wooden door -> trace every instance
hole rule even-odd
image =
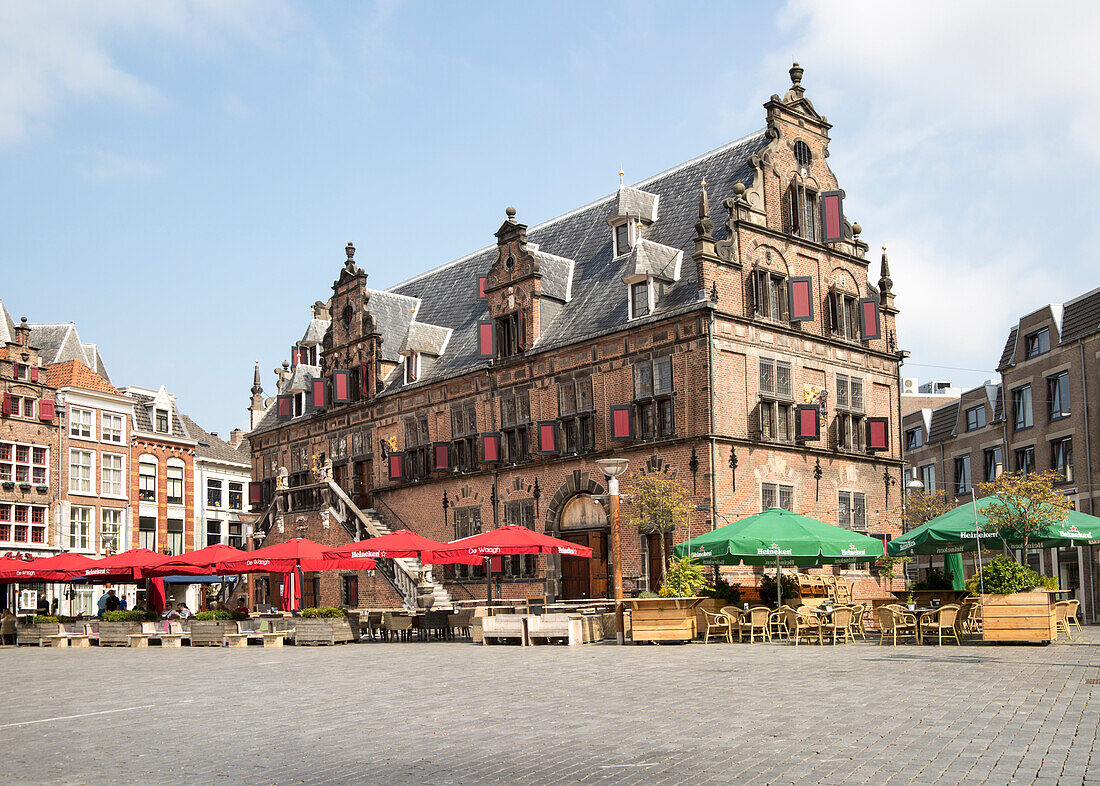
[[[590,531],[588,546],[593,549],[593,557],[587,561],[590,575],[590,598],[609,598],[609,567],[608,552],[609,537],[606,531]]]
[[[591,559],[561,556],[562,594],[564,599],[584,599],[608,597],[609,585],[608,544],[608,533],[603,531],[562,532],[561,538],[570,542],[589,547],[594,551]]]
[[[368,460],[356,462],[356,470],[358,475],[356,504],[362,511],[372,507],[372,462]]]

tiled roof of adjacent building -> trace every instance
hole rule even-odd
[[[235,449],[215,435],[202,428],[189,417],[181,414],[180,420],[189,437],[197,441],[196,455],[201,458],[208,458],[214,460],[233,463],[250,464],[250,449],[248,440],[244,440],[239,448]]]
[[[1018,327],[1014,326],[1011,329],[996,370],[1000,371],[1008,366],[1013,364],[1017,343]]]
[[[933,410],[929,427],[928,443],[936,442],[954,436],[955,432],[960,403],[956,401]]]
[[[1078,339],[1100,331],[1100,287],[1065,304],[1060,337],[1060,343],[1065,344],[1072,342]]]
[[[105,379],[97,374],[81,361],[75,359],[46,367],[44,375],[44,382],[52,388],[73,387],[118,395],[119,391]]]

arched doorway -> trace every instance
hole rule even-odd
[[[563,599],[582,599],[608,597],[608,540],[609,526],[606,511],[601,503],[588,494],[579,494],[570,498],[563,507],[559,519],[559,536],[563,539],[593,549],[593,557],[589,559],[561,556],[561,585]]]

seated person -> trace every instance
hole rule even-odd
[[[180,619],[187,619],[193,615],[186,604],[181,602],[177,605],[176,612]]]
[[[240,614],[249,614],[249,609],[243,596],[238,598],[236,607],[234,611]]]

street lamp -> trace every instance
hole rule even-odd
[[[906,504],[908,496],[915,493],[923,492],[925,488],[924,482],[917,478],[912,478],[905,486],[906,493],[902,494],[902,530],[904,533],[907,529],[906,524]],[[908,585],[908,571],[906,568],[905,575],[905,581],[907,587]]]
[[[617,643],[622,644],[624,640],[624,630],[622,614],[623,588],[623,577],[621,561],[621,545],[618,478],[626,471],[629,462],[625,459],[608,458],[598,459],[595,463],[608,479],[608,487],[610,507],[611,553],[613,572],[613,589],[617,612]]]

